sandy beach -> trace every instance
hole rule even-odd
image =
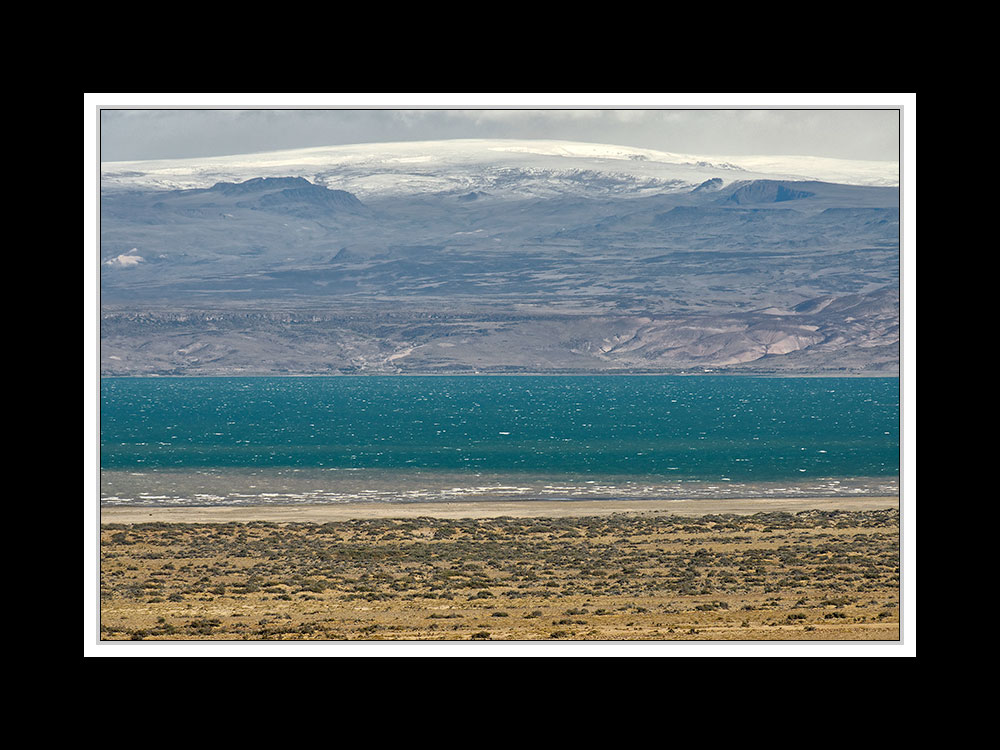
[[[427,517],[446,519],[480,519],[506,517],[523,518],[554,518],[599,516],[617,513],[648,513],[693,516],[716,514],[748,515],[763,512],[781,512],[796,513],[804,510],[849,511],[899,509],[899,497],[822,497],[808,498],[696,499],[601,501],[476,501],[420,503],[358,503],[262,506],[136,507],[107,507],[101,509],[101,524],[173,523],[286,522],[322,523],[362,519],[418,518]]]

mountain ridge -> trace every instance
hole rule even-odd
[[[368,158],[361,147],[340,150],[336,165],[325,150],[256,156],[252,161],[194,161],[177,173],[160,165],[149,172],[105,165],[110,184],[101,196],[102,371],[105,375],[377,372],[684,371],[872,373],[898,370],[899,285],[899,188],[753,174],[728,163],[690,161],[656,154],[549,143],[528,154],[509,141],[486,162],[482,145],[442,146],[437,161],[412,143]],[[171,308],[191,313],[183,324],[169,315]]]

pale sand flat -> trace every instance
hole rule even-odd
[[[360,519],[432,517],[442,519],[512,517],[532,518],[593,516],[617,513],[649,513],[694,516],[713,514],[749,515],[760,512],[797,512],[805,510],[844,511],[899,509],[899,497],[823,497],[819,498],[785,498],[595,501],[512,501],[446,502],[401,504],[367,503],[265,506],[177,507],[166,508],[144,507],[107,507],[101,509],[101,524],[128,524],[158,522],[182,523],[273,522],[302,522],[321,523]]]

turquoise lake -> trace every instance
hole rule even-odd
[[[720,376],[600,376],[392,376],[241,378],[114,378],[101,380],[100,429],[101,503],[194,504],[257,502],[422,501],[462,497],[660,497],[742,493],[872,494],[897,491],[900,462],[899,378],[775,378]]]

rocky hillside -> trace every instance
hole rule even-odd
[[[108,375],[201,375],[394,373],[631,372],[692,372],[717,371],[790,374],[897,373],[899,357],[898,293],[890,288],[867,294],[810,300],[793,310],[769,309],[730,314],[600,315],[498,311],[493,314],[367,309],[333,312],[326,310],[283,312],[263,310],[195,311],[106,311],[102,316],[102,373]]]

